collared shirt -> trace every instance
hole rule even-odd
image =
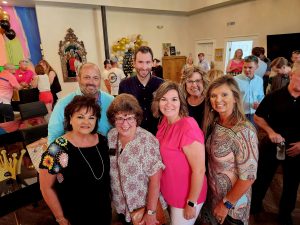
[[[234,78],[237,82],[241,93],[242,94],[242,98],[245,114],[253,114],[255,113],[255,109],[253,107],[253,103],[256,102],[260,103],[264,97],[263,85],[263,81],[262,78],[256,75],[251,79],[249,78],[244,74],[240,74],[240,75],[234,77]]]
[[[27,84],[30,84],[33,78],[34,73],[30,70],[27,70],[23,71],[19,69],[17,70],[16,71],[15,76],[18,82],[21,83],[23,82]]]
[[[198,65],[203,71],[208,72],[210,69],[210,63],[205,59],[204,58],[201,62],[199,61]]]
[[[262,78],[266,72],[267,70],[267,64],[259,58],[258,59],[258,67],[255,71],[255,74]]]
[[[0,103],[9,104],[11,103],[11,101],[13,94],[13,89],[16,88],[20,88],[20,84],[19,84],[14,76],[9,72],[5,70],[0,73]]]
[[[151,110],[151,106],[153,98],[153,94],[158,88],[163,81],[162,79],[151,75],[151,76],[148,82],[145,87],[138,79],[137,76],[131,77],[122,81],[121,82],[119,88],[119,94],[124,93],[131,94],[136,97],[144,113],[143,116],[143,120],[141,124],[141,127],[147,130],[153,134],[155,135],[157,130],[158,120],[159,119],[154,118]]]
[[[65,133],[64,126],[64,112],[65,108],[73,99],[76,95],[82,95],[82,93],[79,88],[76,91],[71,93],[63,98],[59,100],[55,106],[50,118],[48,125],[48,144],[52,143],[55,139],[61,136]],[[108,121],[106,114],[106,112],[109,106],[113,100],[113,96],[101,91],[99,94],[100,95],[97,101],[100,106],[101,110],[101,117],[99,121],[98,122],[98,132],[102,134],[104,136],[106,136],[111,126]]]

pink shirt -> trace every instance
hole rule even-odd
[[[8,71],[5,70],[0,73],[0,102],[6,104],[10,104],[13,93],[13,89],[15,88],[19,88],[20,86],[15,77]]]
[[[160,144],[160,150],[163,161],[166,167],[162,174],[161,183],[161,192],[167,203],[173,207],[184,208],[186,204],[190,189],[191,170],[187,159],[183,151],[183,147],[192,144],[195,140],[203,144],[204,144],[204,136],[197,123],[192,117],[185,117],[181,119],[173,124],[169,125],[166,118],[164,117],[158,127],[158,131],[156,136]],[[204,175],[203,184],[197,203],[202,203],[206,200],[207,186],[207,181]]]
[[[17,70],[16,71],[15,76],[18,82],[21,83],[23,82],[27,84],[30,84],[32,80],[34,73],[30,70],[23,71],[19,69]]]

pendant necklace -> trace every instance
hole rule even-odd
[[[102,157],[98,149],[97,144],[96,147],[97,151],[102,163],[102,173],[100,177],[96,177],[96,176],[91,166],[86,158],[81,151],[79,147],[77,147],[80,153],[89,167],[93,175],[96,180],[100,180],[103,176],[104,172],[104,165]]]

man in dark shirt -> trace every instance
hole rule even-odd
[[[262,202],[278,166],[280,162],[282,162],[283,170],[283,189],[279,209],[279,221],[281,225],[293,225],[291,214],[295,207],[297,196],[297,192],[300,180],[300,116],[300,69],[293,71],[290,77],[290,84],[266,96],[257,109],[254,117],[255,123],[267,133],[267,136],[260,142],[260,152],[258,164],[258,171],[257,178],[253,186],[252,200],[251,205],[251,213],[256,214],[260,212],[262,207]],[[284,141],[286,148],[286,155],[284,160],[278,160],[276,157],[276,146]]]
[[[135,52],[134,61],[134,66],[136,70],[137,75],[124,80],[120,82],[119,89],[119,94],[126,93],[134,95],[137,99],[144,112],[143,120],[140,126],[155,135],[157,130],[158,120],[154,118],[152,114],[151,107],[154,92],[155,92],[163,81],[161,78],[151,75],[151,73],[153,62],[153,54],[152,49],[146,46],[142,46]]]

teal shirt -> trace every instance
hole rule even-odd
[[[76,95],[82,95],[80,89],[79,89],[74,92],[71,93],[63,98],[59,100],[55,106],[50,118],[48,125],[48,143],[52,143],[57,138],[61,136],[65,133],[64,126],[64,112],[65,108],[73,99]],[[98,122],[98,132],[102,134],[102,135],[106,137],[108,132],[111,128],[111,126],[107,118],[106,112],[109,106],[113,100],[113,96],[110,95],[104,92],[101,91],[100,98],[98,98],[98,104],[100,105],[101,109],[101,117],[99,121]]]

